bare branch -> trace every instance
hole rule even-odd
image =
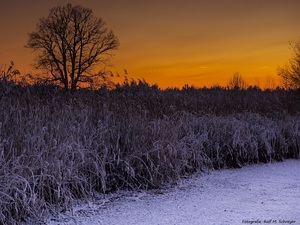
[[[81,76],[88,76],[88,71],[93,69],[94,66],[109,60],[111,56],[110,52],[117,49],[119,45],[118,39],[111,30],[107,29],[104,21],[100,18],[94,16],[91,9],[85,8],[81,6],[74,6],[68,4],[65,6],[60,6],[50,9],[48,17],[40,19],[37,25],[37,31],[30,33],[26,48],[27,47],[39,52],[36,62],[38,68],[44,69],[49,72],[55,80],[60,80],[64,86],[66,90],[76,91],[75,90],[81,80],[89,80],[88,78],[80,79]],[[94,79],[92,76],[90,79]]]
[[[296,89],[300,88],[300,39],[298,42],[294,43],[290,43],[292,49],[294,53],[294,57],[291,59],[290,60],[288,64],[287,64],[283,67],[278,67],[277,70],[277,74],[283,78],[283,85],[288,89],[293,88],[291,89]]]

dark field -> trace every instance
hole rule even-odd
[[[179,178],[201,170],[244,166],[251,163],[277,161],[287,158],[299,158],[300,140],[300,94],[296,91],[288,91],[281,89],[263,91],[258,88],[249,88],[245,90],[229,90],[219,87],[208,89],[196,89],[188,86],[181,90],[175,89],[161,90],[144,82],[133,82],[119,86],[114,90],[101,89],[96,91],[80,90],[73,94],[67,94],[57,87],[37,85],[24,87],[0,84],[0,224],[10,224],[19,223],[31,217],[41,221],[48,213],[57,213],[70,208],[75,200],[90,198],[97,192],[106,193],[121,189],[138,189],[159,188],[166,184],[174,184]]]

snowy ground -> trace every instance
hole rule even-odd
[[[286,160],[288,161],[278,163],[264,164],[248,166],[241,169],[234,169],[214,171],[209,174],[203,174],[182,180],[181,184],[173,188],[160,191],[126,192],[120,192],[116,194],[106,196],[106,199],[99,199],[79,207],[74,208],[73,214],[62,214],[58,218],[49,220],[48,225],[78,224],[91,225],[95,224],[104,225],[187,225],[215,224],[217,225],[260,224],[300,224],[300,160]]]

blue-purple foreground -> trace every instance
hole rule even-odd
[[[181,185],[174,188],[162,191],[126,192],[120,192],[97,201],[74,208],[73,215],[69,214],[60,215],[59,218],[49,220],[48,225],[67,224],[79,224],[132,225],[136,224],[141,225],[170,225],[178,224],[182,225],[199,224],[228,224],[232,225],[239,224],[300,224],[300,160],[288,160],[284,162],[247,166],[241,169],[235,169],[215,171],[207,175],[199,175],[182,181]]]

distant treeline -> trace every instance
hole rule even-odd
[[[168,116],[176,112],[187,112],[196,115],[203,115],[207,114],[220,115],[226,115],[234,113],[253,112],[272,117],[280,114],[284,115],[288,114],[293,115],[300,113],[300,90],[294,89],[287,90],[278,86],[276,89],[267,89],[263,90],[257,86],[250,86],[246,89],[231,88],[218,86],[207,88],[197,88],[186,85],[181,88],[169,88],[162,90],[156,85],[151,85],[142,80],[125,81],[121,84],[114,84],[113,88],[104,86],[96,90],[85,88],[79,89],[76,94],[66,93],[63,89],[56,85],[38,83],[31,85],[27,84],[23,85],[16,85],[12,82],[0,82],[0,98],[5,97],[30,98],[43,100],[54,99],[58,101],[71,101],[84,102],[87,104],[93,104],[96,102],[107,102],[106,107],[111,107],[115,103],[120,106],[124,103],[128,104],[129,98],[135,108],[134,113],[146,112],[153,118],[159,118],[165,115]]]

